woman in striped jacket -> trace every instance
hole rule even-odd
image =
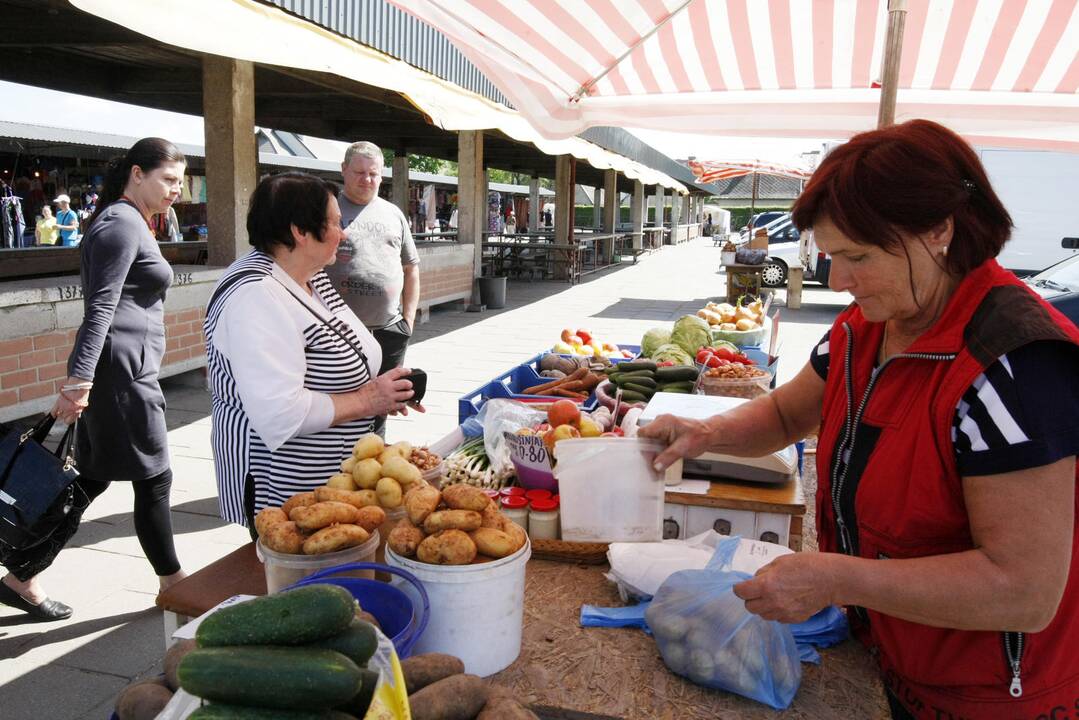
[[[322,268],[333,263],[342,235],[336,185],[300,172],[266,177],[253,192],[246,228],[254,250],[230,265],[209,301],[205,326],[212,405],[212,444],[222,518],[253,528],[253,515],[265,506],[282,504],[289,496],[325,484],[360,436],[370,431],[377,415],[406,414],[408,406],[421,411],[423,407],[409,401],[413,394],[407,368],[395,368],[376,378],[371,371],[382,363],[379,345],[334,289]]]

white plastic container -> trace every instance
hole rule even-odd
[[[466,672],[485,677],[503,670],[515,661],[520,652],[522,638],[526,564],[531,555],[530,543],[526,542],[523,548],[511,556],[495,561],[459,566],[433,565],[397,555],[390,548],[386,549],[386,564],[407,570],[421,581],[430,599],[430,618],[426,629],[413,648],[413,654],[439,652],[458,656],[464,663]],[[412,597],[414,592],[408,583],[394,579],[394,584]]]
[[[275,593],[319,571],[332,567],[349,563],[374,561],[380,541],[379,531],[375,530],[367,541],[361,545],[331,553],[315,555],[290,554],[280,553],[264,547],[260,540],[256,544],[256,552],[264,567],[268,593]],[[373,571],[357,571],[353,573],[344,573],[342,577],[373,577]]]
[[[662,539],[664,497],[665,489],[663,476],[653,468],[654,459],[663,447],[659,442],[638,438],[588,438],[561,440],[555,446],[556,464],[554,472],[559,484],[561,524],[561,538],[566,541],[593,542],[656,542]]]

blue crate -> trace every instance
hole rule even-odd
[[[553,397],[520,394],[523,389],[549,381],[549,379],[539,375],[538,363],[542,357],[549,353],[545,351],[534,356],[522,364],[491,380],[475,390],[458,399],[458,424],[464,423],[467,418],[476,415],[487,400],[495,398],[506,398],[530,402],[550,402],[559,398]],[[589,412],[597,408],[598,402],[593,392],[582,405],[582,410]],[[639,354],[640,346],[618,345],[635,354]],[[622,359],[612,359],[613,363],[629,361]]]

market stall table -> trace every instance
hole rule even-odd
[[[766,265],[750,265],[734,263],[735,264],[723,264],[727,277],[727,288],[726,301],[732,304],[736,303],[739,297],[747,294],[759,297],[763,284],[763,272]]]
[[[734,718],[750,720],[774,717],[776,712],[765,706],[732,694],[699,687],[667,671],[652,638],[640,630],[579,627],[580,605],[621,606],[616,587],[604,577],[607,565],[591,566],[532,559],[527,566],[522,652],[517,660],[507,669],[491,677],[492,682],[511,689],[519,700],[533,707],[542,718],[573,720],[623,718],[627,720],[707,718]],[[824,720],[838,717],[887,718],[887,710],[873,660],[860,644],[850,640],[824,652],[821,666],[803,665],[803,682],[790,710],[792,717]],[[194,618],[235,594],[265,594],[263,568],[250,542],[159,594],[158,604],[166,613],[166,640],[171,636],[168,616]]]

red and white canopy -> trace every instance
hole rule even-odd
[[[807,180],[812,173],[811,169],[757,160],[731,161],[706,161],[690,160],[686,163],[701,183],[710,183],[744,176],[755,173],[780,176],[801,180]]]
[[[564,138],[596,124],[746,136],[843,137],[875,126],[880,93],[878,86],[887,18],[887,0],[389,0],[443,32],[484,72],[543,135]],[[978,144],[1079,150],[1079,0],[909,0],[899,77],[896,122],[920,116],[943,122]]]

